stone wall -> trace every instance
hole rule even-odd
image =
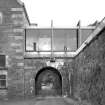
[[[93,103],[93,105],[104,105],[105,103],[105,28],[103,31],[99,33],[99,35],[94,38],[90,44],[81,52],[75,58],[73,62],[73,68],[74,72],[73,81],[74,93],[74,97],[80,100],[85,100],[89,101]]]
[[[7,90],[1,90],[0,92],[1,96],[3,92],[5,95],[5,97],[12,98],[10,97],[24,96],[24,80],[23,76],[24,72],[24,43],[25,29],[24,31],[25,21],[26,20],[25,17],[23,7],[21,8],[7,8],[3,7],[5,8],[0,8],[0,12],[2,12],[3,16],[3,21],[1,25],[0,26],[0,54],[2,54],[6,56],[6,67],[1,68],[4,69],[6,68],[7,74]]]

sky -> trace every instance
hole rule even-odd
[[[79,20],[81,20],[81,26],[86,26],[90,24],[95,22],[96,20],[101,21],[105,16],[105,0],[20,0],[24,2],[29,18],[31,23],[37,23],[39,27],[50,27],[51,25],[51,20],[53,20],[53,26],[58,27],[69,27],[76,26]]]

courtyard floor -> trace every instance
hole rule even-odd
[[[75,101],[74,100],[69,98],[55,97],[50,97],[40,98],[40,97],[36,99],[35,98],[31,99],[19,100],[10,100],[0,101],[0,105],[89,105],[87,104],[80,104],[79,102]]]

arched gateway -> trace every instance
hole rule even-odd
[[[40,96],[58,96],[62,95],[62,78],[60,72],[56,69],[52,67],[44,67],[46,68],[42,68],[36,75],[35,80],[35,95]]]

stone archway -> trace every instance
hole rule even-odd
[[[62,78],[60,72],[56,69],[52,67],[44,67],[46,68],[42,68],[36,75],[35,80],[35,95],[40,96],[61,96],[62,94]]]

